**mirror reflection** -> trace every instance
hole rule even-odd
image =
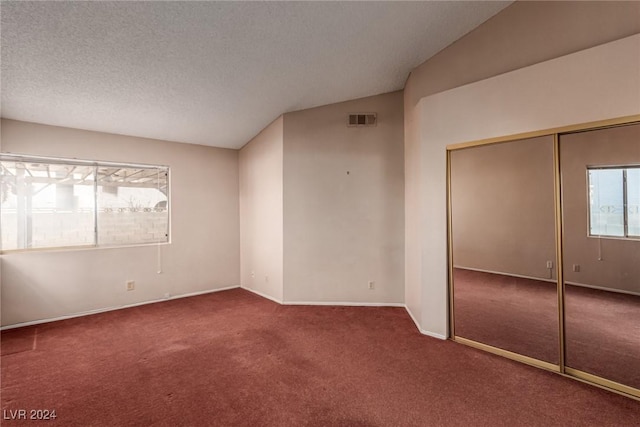
[[[640,389],[640,124],[617,127],[570,134],[560,136],[563,210],[563,244],[565,291],[565,324],[566,366]]]
[[[452,240],[454,321],[454,335],[555,364],[559,364],[559,324],[556,273],[553,136],[535,138],[456,150],[450,153],[451,236]]]

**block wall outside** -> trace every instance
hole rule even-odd
[[[160,242],[165,240],[168,229],[168,212],[144,211],[133,212],[128,210],[121,212],[100,212],[98,218],[98,229],[99,243],[105,245],[119,245]],[[80,211],[76,212],[41,212],[32,214],[32,242],[31,247],[58,247],[88,245],[94,245],[94,213],[90,211]],[[12,212],[2,212],[2,248],[6,250],[15,249],[18,236],[16,213]]]

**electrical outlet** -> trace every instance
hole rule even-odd
[[[267,282],[268,284],[269,280],[269,276],[267,275],[265,275],[265,282]]]
[[[170,299],[171,295],[170,293],[165,293],[164,296],[165,299]]]
[[[573,264],[573,272],[580,272],[580,265],[578,264]]]
[[[255,278],[255,272],[253,271],[252,270],[250,274],[251,278]]]
[[[374,290],[375,288],[375,282],[373,281],[368,281],[368,289],[370,290]]]
[[[131,291],[135,290],[135,281],[130,280],[132,281],[126,281],[126,287],[127,291]]]
[[[547,269],[552,269],[553,267],[553,261],[547,261],[546,266]]]

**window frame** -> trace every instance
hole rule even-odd
[[[627,164],[623,165],[607,165],[587,166],[586,171],[586,186],[587,218],[587,237],[596,238],[616,239],[621,240],[640,240],[640,235],[629,234],[629,221],[628,188],[627,171],[630,169],[636,169],[640,170],[640,164]],[[591,234],[591,190],[590,186],[591,182],[589,174],[592,170],[622,170],[622,186],[623,208],[623,235],[595,234]]]
[[[76,245],[59,245],[10,249],[3,249],[0,241],[0,255],[5,254],[25,252],[72,250],[79,250],[113,248],[119,248],[166,245],[171,243],[171,169],[169,165],[134,163],[118,162],[42,156],[10,153],[0,153],[0,162],[33,163],[56,165],[94,167],[93,192],[93,243]],[[155,242],[114,243],[99,243],[98,208],[98,198],[97,189],[100,185],[98,181],[97,171],[100,167],[105,168],[138,169],[146,169],[151,170],[156,169],[165,173],[167,223],[164,241]]]

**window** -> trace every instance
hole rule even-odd
[[[589,202],[589,235],[594,236],[602,236],[628,238],[640,238],[640,166],[623,167],[588,168]]]
[[[61,247],[84,246],[126,245],[169,242],[168,167],[105,163],[6,155],[0,155],[0,247],[2,251]]]

